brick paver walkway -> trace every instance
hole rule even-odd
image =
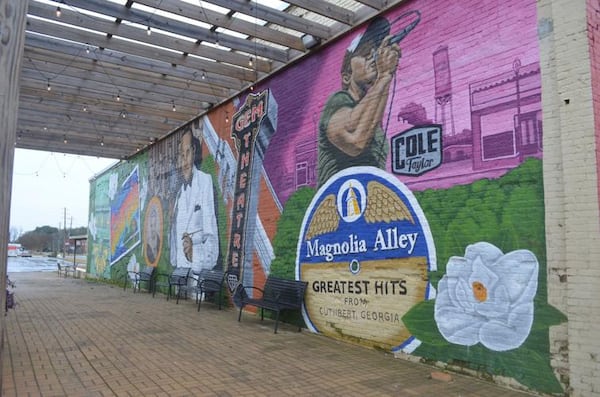
[[[529,395],[455,373],[450,382],[431,379],[431,373],[439,369],[395,358],[390,354],[344,343],[303,331],[299,334],[293,326],[284,324],[275,336],[270,319],[262,323],[259,317],[246,313],[238,324],[236,311],[231,309],[219,311],[214,304],[203,305],[199,314],[193,301],[182,301],[178,305],[158,294],[154,298],[146,293],[132,293],[131,289],[72,278],[58,278],[55,273],[14,273],[9,276],[18,285],[15,290],[18,307],[8,313],[3,354],[2,396],[320,396],[453,396],[513,397]]]

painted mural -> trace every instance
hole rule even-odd
[[[140,207],[139,184],[139,175],[137,166],[125,179],[119,187],[116,174],[111,177],[109,188],[110,206],[110,260],[113,264],[125,255],[140,243]]]
[[[396,350],[412,343],[414,339],[400,318],[414,305],[430,297],[431,288],[426,274],[436,270],[435,248],[427,221],[412,193],[394,177],[373,167],[348,167],[332,176],[317,193],[307,210],[298,244],[297,278],[308,282],[309,290],[305,302],[305,320],[310,329],[330,336]]]
[[[106,274],[105,271],[110,271],[110,257],[109,253],[110,245],[110,206],[108,190],[109,188],[109,178],[107,174],[103,174],[96,178],[90,185],[90,211],[88,227],[89,241],[93,244],[89,245],[88,254],[88,271],[92,274],[105,277],[110,279],[110,273]]]
[[[212,179],[210,175],[200,170],[202,159],[202,134],[194,134],[191,126],[186,126],[180,135],[179,150],[179,168],[181,183],[176,194],[170,233],[170,263],[176,267],[190,267],[197,271],[212,268],[216,265],[218,253],[218,236]]]
[[[559,394],[564,388],[551,367],[549,328],[567,320],[563,314],[548,304],[544,217],[541,83],[535,0],[467,1],[444,3],[443,7],[433,0],[414,0],[388,11],[300,62],[185,125],[136,156],[121,163],[92,182],[90,201],[90,273],[121,280],[140,266],[155,266],[167,274],[173,267],[220,268],[229,271],[228,287],[232,292],[238,283],[260,287],[268,274],[309,281],[302,317],[309,330],[343,340],[410,355],[491,376],[508,377],[528,389]],[[135,170],[139,184],[138,218],[131,216],[133,208],[111,188],[128,186]],[[133,218],[142,243],[126,245],[121,252],[113,248],[113,242],[134,238]],[[114,233],[116,223],[131,226]]]

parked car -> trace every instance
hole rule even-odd
[[[31,251],[26,250],[22,250],[20,254],[21,257],[30,257],[33,255],[29,252]]]

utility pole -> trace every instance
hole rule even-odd
[[[66,206],[64,209],[64,223],[63,221],[64,229],[63,240],[62,245],[63,259],[67,258],[66,257],[65,249],[67,238],[66,218]]]

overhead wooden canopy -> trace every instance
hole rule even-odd
[[[310,35],[321,45],[344,33],[400,0],[227,0],[61,0],[29,0],[24,57],[22,65],[16,147],[23,148],[121,159],[130,156],[169,133],[178,126],[235,95],[310,51],[304,44],[303,36]]]

